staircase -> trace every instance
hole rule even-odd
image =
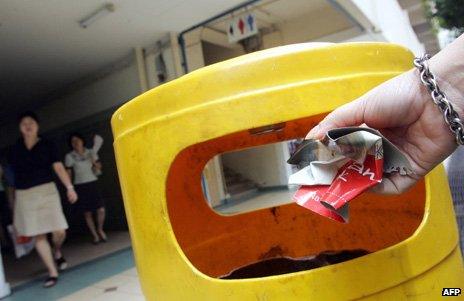
[[[238,200],[245,199],[254,195],[258,192],[258,185],[251,180],[246,178],[229,167],[223,166],[224,177],[226,186],[226,190],[232,200],[236,201]]]

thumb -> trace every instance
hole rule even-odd
[[[322,139],[327,132],[332,129],[341,127],[358,126],[364,123],[364,116],[368,95],[364,95],[356,100],[346,104],[336,109],[329,114],[316,126],[307,134],[306,139]]]

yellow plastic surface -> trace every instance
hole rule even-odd
[[[148,300],[369,300],[439,300],[443,287],[464,287],[464,269],[458,245],[457,229],[449,190],[443,168],[438,166],[408,194],[394,198],[367,195],[353,202],[350,225],[335,225],[295,205],[279,206],[280,216],[267,209],[230,217],[219,216],[207,207],[205,200],[201,198],[200,178],[201,168],[212,155],[222,151],[287,139],[302,135],[328,112],[358,97],[380,83],[411,68],[413,55],[401,46],[382,43],[351,43],[312,48],[307,44],[291,45],[257,52],[203,68],[145,93],[119,108],[112,118],[115,153],[136,262],[143,291]],[[259,259],[264,250],[273,250],[273,243],[283,246],[277,255],[300,256],[307,251],[315,252],[321,243],[324,248],[365,247],[374,253],[350,261],[308,271],[268,277],[236,280],[223,280],[215,278],[238,265]],[[286,121],[287,129],[282,133],[271,133],[268,138],[247,136],[247,130]],[[264,225],[269,231],[255,229]],[[462,295],[453,300],[464,300]]]

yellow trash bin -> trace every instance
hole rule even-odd
[[[301,137],[331,110],[358,97],[378,84],[411,68],[413,56],[409,51],[399,46],[382,43],[352,43],[323,46],[315,48],[310,44],[291,45],[257,52],[206,67],[149,91],[129,102],[116,111],[112,119],[117,163],[137,267],[143,292],[148,300],[353,300],[435,300],[441,298],[442,288],[464,288],[464,269],[458,245],[457,229],[449,190],[443,168],[439,166],[407,193],[400,196],[382,196],[365,194],[352,202],[349,224],[335,223],[294,204],[231,216],[220,216],[207,206],[201,187],[201,175],[204,165],[215,155],[223,152]],[[228,280],[218,278],[239,267],[264,259],[283,256],[296,258],[316,254],[325,250],[341,250],[364,249],[372,253],[349,261],[316,269],[268,277]],[[282,130],[255,136],[251,130],[280,123]]]

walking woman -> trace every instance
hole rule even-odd
[[[68,226],[64,216],[58,191],[54,182],[54,171],[66,189],[69,202],[74,203],[77,199],[77,195],[66,171],[58,156],[57,150],[52,142],[38,136],[39,124],[37,116],[32,112],[28,112],[21,115],[19,119],[19,127],[22,137],[10,150],[8,160],[14,174],[15,192],[13,215],[13,223],[18,235],[36,238],[35,248],[48,270],[49,276],[42,285],[46,288],[54,286],[58,280],[58,270],[66,269],[67,263],[61,252],[61,247],[64,242]],[[53,249],[51,248],[47,238],[48,233],[52,234]]]
[[[69,145],[73,150],[66,155],[65,160],[65,165],[69,173],[73,178],[74,185],[79,196],[79,200],[77,204],[78,208],[84,213],[86,223],[93,237],[93,243],[97,245],[100,241],[105,242],[108,240],[103,228],[105,217],[105,209],[103,201],[99,191],[97,174],[101,173],[101,165],[96,151],[85,148],[85,142],[83,136],[78,133],[74,133],[69,136]],[[95,225],[93,214],[96,212],[97,225]]]

